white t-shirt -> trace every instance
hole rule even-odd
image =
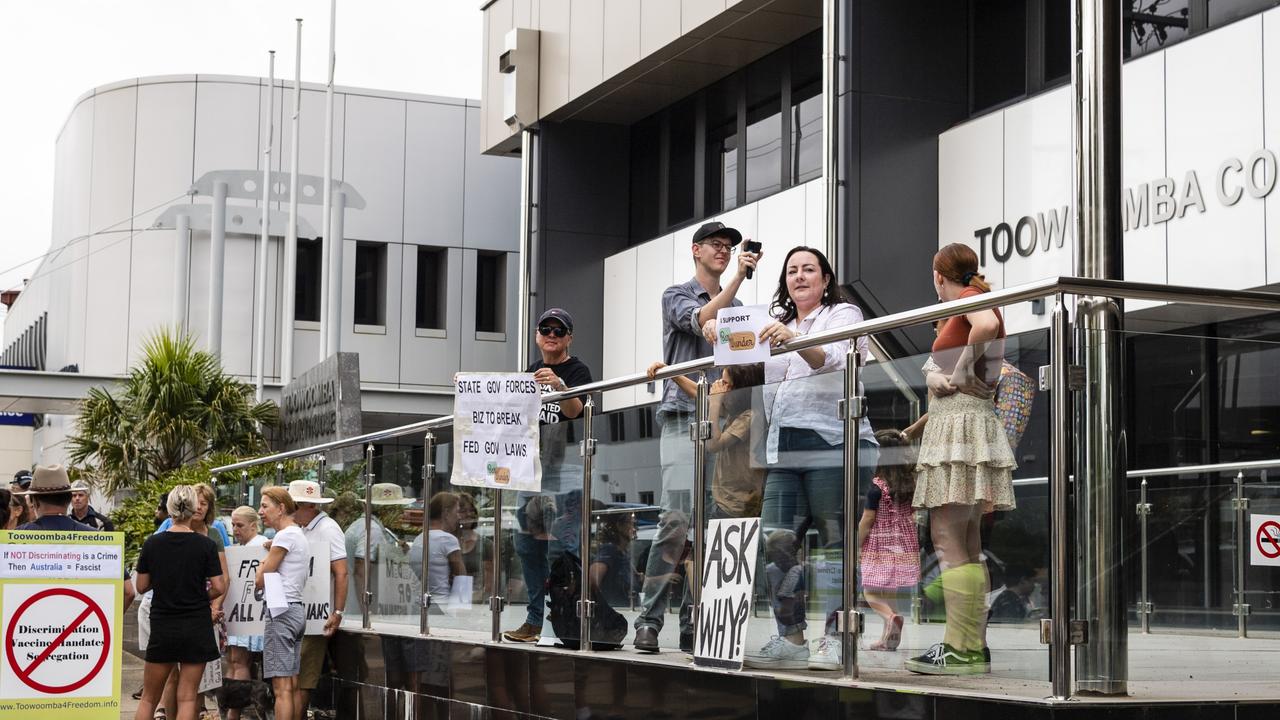
[[[343,556],[355,559],[365,559],[365,526],[363,516],[351,524],[345,532]],[[379,562],[379,545],[384,542],[394,543],[396,538],[387,532],[377,518],[371,518],[372,539],[370,545],[370,562]]]
[[[261,534],[257,534],[246,543],[242,543],[244,547],[257,547],[265,545],[267,538]]]
[[[319,512],[315,518],[303,528],[304,535],[310,540],[323,539],[327,541],[329,546],[329,562],[346,559],[347,555],[345,538],[340,526],[329,516],[323,512]]]
[[[285,558],[276,570],[280,573],[287,603],[301,602],[303,589],[306,581],[310,556],[309,544],[302,530],[294,524],[281,531],[277,532],[273,540],[272,549],[279,548],[286,550]]]
[[[448,558],[451,553],[456,551],[460,552],[460,545],[458,539],[451,533],[437,529],[431,529],[429,537],[430,543],[428,573],[428,590],[434,597],[436,602],[444,602],[451,592],[450,564]],[[416,541],[419,547],[418,556],[421,557],[421,536]]]

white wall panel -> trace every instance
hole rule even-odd
[[[114,230],[130,231],[131,227],[134,160],[134,143],[136,126],[137,90],[135,85],[96,95],[94,103],[92,182],[90,221],[91,231]]]
[[[169,200],[184,193],[194,181],[192,153],[195,129],[195,106],[196,84],[191,82],[140,84],[137,90],[137,145],[135,152],[133,198],[133,213],[160,205],[157,209],[138,215],[132,223],[135,228],[149,227],[167,205]]]
[[[604,324],[603,335],[602,379],[620,376],[630,371],[634,364],[636,352],[636,334],[633,327],[636,310],[637,277],[636,272],[638,248],[634,247],[604,259],[604,307],[617,309],[610,315],[611,321]],[[632,387],[602,393],[602,407],[605,412],[635,405],[638,390]]]
[[[257,238],[246,235],[228,235],[225,252],[226,271],[224,275],[222,356],[224,368],[232,373],[247,377],[252,374],[252,321],[256,307],[254,300],[255,290]]]
[[[197,178],[209,171],[231,169],[260,169],[261,149],[259,145],[259,85],[255,83],[202,82],[196,84],[196,121],[193,177]]]
[[[358,190],[367,203],[366,210],[347,210],[344,230],[345,237],[380,242],[402,242],[405,150],[405,101],[351,95],[347,98],[344,146],[344,180]]]
[[[83,102],[75,108],[59,139],[59,145],[65,144],[67,151],[66,162],[60,173],[65,172],[65,184],[59,181],[60,192],[65,193],[65,201],[55,206],[55,214],[66,218],[66,223],[60,236],[54,236],[54,246],[73,239],[86,237],[91,231],[90,220],[94,111],[95,100],[91,98]]]
[[[691,248],[693,236],[699,226],[695,225],[676,230],[672,235],[672,277],[671,284],[679,284],[690,280],[694,275],[694,265]]]
[[[301,110],[299,118],[299,174],[323,177],[324,147],[324,123],[325,95],[322,91],[308,90],[304,87],[301,99]],[[342,180],[343,175],[343,145],[346,93],[335,93],[333,127],[334,142],[332,168],[334,179]],[[274,164],[286,173],[290,170],[292,135],[291,115],[292,111],[292,86],[285,88],[285,101],[277,131],[283,151],[279,155],[279,162]],[[318,235],[322,230],[322,212],[320,203],[323,187],[318,185],[313,188],[314,195],[307,195],[305,186],[300,184],[299,193],[301,198],[317,200],[317,204],[299,204],[299,217],[311,225]],[[277,108],[281,104],[277,96]]]
[[[514,159],[489,156],[480,154],[477,138],[481,112],[475,108],[467,108],[466,115],[464,209],[463,241],[464,247],[512,251],[519,249],[520,163]]]
[[[798,186],[758,201],[758,227],[755,239],[762,243],[763,255],[757,268],[754,300],[749,299],[744,292],[739,295],[744,303],[770,305],[777,288],[786,255],[791,248],[802,245],[821,247],[807,242],[806,186]]]
[[[681,0],[641,0],[640,49],[640,57],[646,57],[677,39],[681,33],[680,23],[682,13]]]
[[[667,235],[634,248],[634,266],[631,270],[635,277],[635,294],[632,301],[635,312],[633,329],[634,343],[633,359],[629,366],[618,368],[621,374],[643,371],[653,362],[663,360],[663,332],[665,324],[662,309],[662,295],[671,284],[668,280],[671,274],[672,252],[672,235]],[[655,383],[655,392],[649,393],[643,385],[635,388],[635,402],[639,404],[660,401],[662,393],[661,383]]]
[[[957,127],[939,137],[939,246],[961,241],[979,251],[978,241],[972,233],[981,228],[991,227],[1005,217],[1003,202],[1003,183],[995,181],[1003,175],[1004,113],[994,113]],[[1000,264],[993,262],[988,253],[987,264],[980,269],[992,287],[1004,287],[1004,271]]]
[[[85,352],[80,371],[89,374],[120,374],[126,370],[128,332],[126,324],[119,322],[128,317],[128,293],[119,290],[129,286],[130,278],[131,240],[128,230],[94,235],[89,243],[88,270],[85,289],[88,300],[85,307]]]
[[[1003,285],[1012,286],[1047,277],[1072,274],[1073,254],[1069,239],[1060,249],[1054,241],[1051,245],[1040,222],[1051,212],[1059,212],[1059,222],[1070,225],[1070,221],[1062,218],[1071,198],[1071,88],[1064,87],[1041,96],[1032,102],[1016,105],[1004,111],[1004,221],[1016,231],[1022,217],[1030,217],[1035,225],[1025,226],[1021,234],[1024,249],[1031,241],[1034,232],[1036,242],[1027,257],[1017,249],[1016,237],[1011,256],[1003,266]],[[1048,325],[1049,314],[1033,316],[1029,302],[1005,307],[1006,319],[1011,327],[1028,328]],[[988,241],[988,259],[992,258],[994,251]]]
[[[1188,170],[1198,172],[1208,211],[1201,213],[1193,209],[1168,223],[1169,283],[1221,287],[1253,287],[1265,284],[1264,205],[1247,196],[1231,208],[1220,206],[1212,186],[1220,163],[1230,157],[1246,159],[1264,143],[1262,121],[1262,17],[1252,17],[1207,34],[1193,42],[1181,43],[1166,50],[1168,166],[1181,195]]]
[[[1263,59],[1264,132],[1265,146],[1273,151],[1280,150],[1280,9],[1263,13]],[[1267,262],[1266,283],[1271,284],[1280,282],[1280,194],[1274,191],[1265,200],[1267,233],[1266,254]]]
[[[130,244],[130,265],[126,294],[128,305],[127,319],[125,323],[115,320],[120,332],[127,332],[127,366],[131,366],[140,358],[143,344],[162,330],[174,328],[172,305],[174,289],[174,268],[175,232],[171,230],[155,230],[139,233]],[[194,336],[198,333],[199,348],[204,349],[203,341],[207,315],[204,309],[208,305],[202,302],[201,311],[197,316],[189,306],[188,327]],[[207,233],[203,233],[206,244],[201,245],[202,254],[196,248],[197,242],[192,242],[190,258],[207,256]],[[204,278],[207,287],[207,269]],[[189,288],[189,297],[195,290]]]
[[[405,178],[404,237],[406,243],[440,246],[460,246],[463,238],[464,193],[464,167],[468,146],[466,142],[466,109],[460,106],[418,102],[409,102],[407,108]]]
[[[607,80],[640,60],[640,36],[641,0],[604,0],[603,77]]]
[[[599,85],[603,77],[605,10],[603,0],[572,0],[570,20],[569,84],[568,95],[569,99],[575,98]]]
[[[1125,64],[1123,80],[1123,152],[1122,187],[1129,189],[1167,175],[1165,125],[1165,53],[1156,53]],[[1125,279],[1134,281],[1167,283],[1167,239],[1168,223],[1150,224],[1150,205],[1147,207],[1148,224],[1134,229],[1126,228],[1124,235],[1124,257]],[[1126,311],[1130,312],[1154,304],[1142,301],[1126,301]],[[1070,188],[1063,195],[1069,198]],[[1211,188],[1201,187],[1211,193]]]
[[[821,177],[806,183],[802,186],[805,198],[804,227],[804,244],[811,247],[824,248],[826,243],[826,189]]]

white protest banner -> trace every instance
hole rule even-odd
[[[722,308],[717,312],[716,325],[716,342],[714,348],[715,363],[719,366],[757,363],[766,361],[771,355],[769,344],[759,342],[759,334],[765,326],[774,320],[769,314],[767,305]]]
[[[303,602],[306,620],[305,635],[323,635],[324,626],[330,616],[332,593],[329,545],[327,540],[312,538],[309,543],[311,554],[307,579],[303,591]]]
[[[454,427],[456,460],[451,477],[451,484],[536,492],[541,489],[541,465],[539,455],[539,420],[541,389],[531,373],[458,373],[455,377]]]
[[[6,720],[53,720],[70,717],[100,720],[120,718],[123,532],[0,531],[0,635],[4,646],[0,653],[0,716]]]
[[[379,613],[385,615],[418,615],[421,608],[421,597],[420,582],[409,560],[408,553],[395,543],[381,543],[378,550],[379,562],[374,565],[378,574],[377,579],[377,604]]]
[[[729,669],[742,669],[746,626],[751,613],[751,598],[760,534],[760,518],[710,520],[705,538],[705,557],[698,608],[694,655],[695,665]]]
[[[264,593],[254,590],[257,569],[268,553],[264,547],[234,545],[226,547],[225,554],[230,579],[223,608],[227,634],[241,636],[261,635],[264,630],[264,620],[267,610]]]
[[[226,547],[226,558],[231,578],[224,607],[227,634],[242,636],[262,635],[268,610],[267,593],[269,587],[259,591],[254,586],[258,567],[266,558],[268,551],[263,546],[247,547],[238,545]],[[302,592],[306,623],[305,635],[320,635],[330,614],[332,590],[331,586],[328,542],[323,540],[310,540],[311,555],[308,576]],[[269,585],[274,582],[271,577],[276,573],[268,573],[265,579]]]

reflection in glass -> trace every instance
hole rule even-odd
[[[781,127],[781,114],[773,112],[749,124],[747,128],[746,166],[747,184],[745,201],[749,203],[771,194],[778,192],[781,188],[781,162],[782,150]]]
[[[799,184],[821,176],[822,168],[822,142],[823,122],[821,94],[813,94],[806,98],[794,103],[791,109],[791,150],[792,166],[790,174],[792,184]]]

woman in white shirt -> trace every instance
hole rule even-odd
[[[276,532],[269,546],[268,555],[258,569],[255,584],[256,589],[264,590],[266,574],[279,573],[285,604],[284,608],[268,609],[264,630],[263,677],[271,680],[275,699],[275,716],[279,718],[294,718],[294,697],[300,665],[300,643],[305,627],[305,614],[302,602],[302,591],[306,580],[310,556],[308,543],[301,529],[294,522],[292,517],[297,508],[295,502],[284,487],[263,488],[259,514],[266,526],[273,528]]]
[[[820,547],[840,547],[844,491],[843,468],[843,425],[836,408],[844,393],[843,375],[850,341],[843,340],[804,350],[772,356],[765,364],[765,405],[769,426],[764,455],[768,468],[763,497],[762,523],[767,531],[788,530],[802,536],[811,527],[818,533]],[[776,346],[799,336],[862,322],[863,312],[846,298],[826,257],[819,250],[801,246],[792,249],[786,256],[772,308],[775,319],[760,332],[760,341]],[[828,627],[811,655],[805,636],[807,625],[803,618],[792,618],[778,625],[779,634],[762,648],[746,654],[746,665],[759,668],[806,668],[817,670],[836,670],[842,667],[839,640]],[[869,422],[864,417],[859,424],[859,476],[862,483],[869,485],[877,463],[877,444]],[[866,338],[858,338],[858,352],[866,355]]]

